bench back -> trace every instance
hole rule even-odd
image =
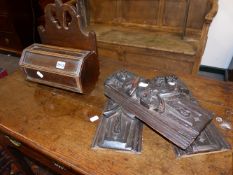
[[[187,34],[200,34],[205,20],[205,17],[212,8],[213,6],[213,0],[87,0],[87,12],[90,23],[99,23],[116,25],[131,26],[138,26],[144,28],[156,30],[160,31],[180,33],[187,29]]]

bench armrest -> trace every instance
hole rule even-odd
[[[218,9],[218,0],[210,0],[211,2],[212,7],[208,14],[205,16],[205,23],[209,23],[210,24],[217,13]]]

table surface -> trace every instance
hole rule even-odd
[[[48,156],[53,158],[77,171],[85,174],[112,175],[143,174],[147,175],[152,174],[160,175],[161,174],[172,175],[176,174],[180,175],[195,174],[201,175],[214,174],[232,174],[232,150],[223,152],[209,154],[197,155],[190,157],[177,159],[173,150],[172,144],[163,138],[151,129],[144,125],[143,132],[143,142],[141,154],[132,154],[111,150],[93,150],[91,146],[99,121],[91,123],[89,118],[95,115],[101,115],[103,109],[106,101],[103,91],[103,83],[107,76],[118,70],[122,67],[101,60],[101,73],[98,82],[94,91],[87,95],[83,95],[54,88],[26,81],[22,73],[18,71],[0,81],[0,131],[8,134]],[[216,116],[220,116],[225,120],[229,120],[233,126],[233,84],[204,78],[196,76],[177,74],[183,82],[184,81],[193,94],[198,100],[202,106],[214,112]],[[157,75],[165,74],[154,70],[147,70],[128,66],[124,68],[146,78],[151,78]],[[225,130],[219,129],[226,139],[233,145],[233,135],[232,130]]]

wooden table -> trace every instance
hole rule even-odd
[[[188,158],[177,159],[173,151],[172,144],[167,141],[151,129],[144,125],[143,134],[143,148],[141,154],[131,154],[109,150],[92,150],[91,146],[98,122],[90,123],[89,118],[95,115],[101,115],[106,99],[103,93],[103,80],[114,71],[118,70],[120,66],[101,61],[101,75],[94,91],[86,95],[82,95],[29,82],[25,80],[22,74],[18,71],[12,75],[0,81],[0,130],[4,135],[8,135],[20,142],[18,149],[24,151],[28,149],[32,150],[28,155],[51,167],[53,165],[65,172],[77,172],[85,174],[112,175],[143,174],[147,175],[152,174],[160,175],[161,174],[172,175],[176,174],[180,175],[195,174],[202,175],[213,174],[232,175],[232,150],[225,152],[193,156]],[[211,110],[224,119],[230,121],[233,126],[233,84],[225,82],[217,81],[195,76],[185,75],[178,75],[187,85],[196,97],[205,108]],[[145,77],[151,78],[162,73],[155,70],[148,70],[136,68],[128,66],[126,69]],[[227,130],[219,129],[228,141],[233,145],[233,135],[232,130]]]

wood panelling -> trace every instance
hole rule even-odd
[[[159,1],[157,0],[140,0],[136,1],[134,0],[130,0],[128,1],[123,1],[122,4],[122,17],[124,22],[130,23],[147,24],[151,24],[156,25],[158,16]]]
[[[210,0],[191,0],[190,3],[190,7],[188,16],[187,27],[189,28],[200,29],[198,30],[202,29],[205,17],[206,16],[206,12],[209,12],[211,8],[209,1]],[[201,4],[203,5],[200,5]]]
[[[90,23],[103,23],[107,24],[112,23],[119,25],[129,26],[138,26],[149,29],[154,29],[162,31],[167,30],[171,31],[182,32],[182,28],[184,24],[186,5],[188,0],[136,0],[138,1],[132,0],[88,0],[87,3],[88,19],[90,18]],[[204,19],[207,14],[211,8],[209,0],[191,0],[190,7],[187,24],[189,30],[195,29],[201,30],[204,23]]]
[[[117,0],[102,0],[94,1],[90,0],[88,5],[90,9],[89,10],[91,21],[95,22],[99,22],[104,23],[113,22],[117,17]]]
[[[38,41],[37,35],[36,24],[36,15],[37,1],[27,0],[22,1],[4,0],[0,0],[0,50],[6,51],[13,52],[16,54],[20,54],[24,47],[26,47],[34,42]]]
[[[162,66],[163,68],[163,70],[166,71],[171,72],[176,71],[188,73],[190,74],[191,73],[190,71],[192,68],[192,62],[188,61],[184,61],[172,59],[170,59],[165,56],[156,57],[156,58],[152,55],[147,55],[135,53],[127,53],[125,57],[126,57],[126,59],[125,61],[127,64],[136,66],[141,65],[138,67],[142,67],[154,70],[160,70]],[[177,67],[179,67],[179,70],[177,70]],[[154,64],[151,64],[152,63]],[[175,65],[177,66],[174,66]]]
[[[179,0],[181,1],[173,0],[166,0],[165,3],[164,13],[163,20],[163,25],[167,26],[178,27],[182,27],[184,22],[185,11],[186,5],[186,0]]]
[[[217,0],[178,0],[108,0],[88,0],[87,15],[91,18],[88,29],[96,32],[98,49],[100,50],[100,56],[113,58],[117,61],[123,61],[126,66],[125,58],[129,55],[129,47],[134,53],[138,53],[145,64],[145,66],[151,67],[153,65],[162,69],[167,69],[192,73],[197,73],[200,64],[201,58],[205,48],[209,26],[213,19],[217,11]],[[182,64],[187,66],[186,68],[180,64],[178,64],[180,57],[187,58]],[[135,61],[132,55],[132,60],[128,62],[129,64],[134,63],[140,65],[140,61]],[[173,58],[176,62],[168,61],[171,59],[165,55],[170,55],[173,54]],[[155,57],[152,59],[147,59],[148,52],[151,56],[150,58]],[[190,55],[192,60],[190,63]],[[184,62],[189,62],[188,65]]]

